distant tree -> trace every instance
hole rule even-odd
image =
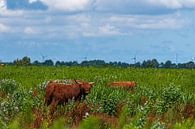
[[[91,62],[94,66],[105,66],[106,64],[104,60],[95,60]]]
[[[37,60],[33,62],[32,65],[39,66],[42,64],[42,63]]]
[[[177,68],[178,67],[177,64],[173,63],[172,62],[171,68]]]
[[[143,61],[142,66],[144,68],[158,68],[159,66],[159,64],[157,60],[156,59],[152,59],[152,60]]]
[[[143,68],[147,68],[147,61],[144,60],[141,65]]]
[[[184,68],[185,68],[185,64],[181,63],[178,63],[178,68],[181,68],[179,69]]]
[[[110,66],[117,67],[118,65],[118,63],[116,62],[109,62],[108,65]]]
[[[13,61],[13,64],[17,66],[21,66],[22,65],[22,61],[19,59],[17,59]]]
[[[158,68],[159,67],[159,63],[158,63],[157,59],[153,59],[152,58],[151,63],[152,68]]]
[[[66,62],[62,61],[57,61],[55,62],[55,66],[88,66],[101,67],[105,67],[109,66],[114,67],[120,67],[127,68],[125,67],[148,68],[182,68],[195,69],[195,63],[192,61],[185,63],[179,63],[177,64],[173,63],[169,60],[168,59],[165,63],[163,62],[159,63],[156,58],[151,60],[144,60],[142,63],[138,62],[134,64],[131,64],[123,62],[111,62],[107,63],[103,60],[92,60],[86,61],[88,60],[83,61],[80,63],[79,63],[76,61],[70,61]],[[31,58],[26,56],[21,59],[17,59],[12,62],[8,63],[5,64],[10,65],[14,65],[12,64],[19,66],[26,66],[31,65]],[[48,60],[43,61],[45,62],[40,62],[37,60],[32,63],[32,65],[41,66],[41,65],[50,66],[54,66],[54,62],[50,59]]]
[[[123,68],[129,67],[129,64],[124,62],[122,64],[121,62],[121,67],[125,67]]]
[[[54,63],[50,58],[49,60],[45,60],[43,63],[43,65],[48,66],[53,66],[54,64]]]
[[[191,62],[187,62],[185,65],[186,68],[191,69],[195,68],[195,65],[193,61],[189,61]]]
[[[63,61],[56,61],[55,66],[75,66],[79,65],[78,62],[74,61],[65,62]]]
[[[73,61],[72,64],[72,66],[78,66],[79,64],[77,61]]]
[[[55,66],[61,66],[61,62],[60,61],[56,61]]]
[[[137,62],[133,65],[136,67],[141,67],[141,63],[139,62]]]
[[[97,67],[102,66],[106,66],[106,64],[104,60],[93,60],[89,61],[82,61],[80,65],[83,66],[96,66]]]
[[[159,65],[159,68],[163,68],[164,67],[164,63],[162,61]]]
[[[30,57],[24,56],[26,57],[23,57],[21,61],[22,61],[22,65],[26,66],[29,65],[30,65],[31,61]]]
[[[71,61],[67,62],[64,62],[64,65],[67,66],[73,66],[73,62]]]
[[[13,61],[13,65],[14,64],[18,66],[27,66],[31,64],[31,60],[30,57],[24,56],[26,57],[24,57],[21,59],[17,59]]]
[[[167,60],[164,65],[163,67],[166,68],[171,68],[172,64],[173,63],[169,60]]]

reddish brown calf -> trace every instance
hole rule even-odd
[[[122,81],[120,82],[113,82],[109,85],[111,86],[114,87],[119,87],[128,88],[132,88],[136,87],[136,82],[134,81]]]

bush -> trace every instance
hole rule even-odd
[[[101,124],[100,120],[96,119],[98,118],[93,117],[89,117],[85,119],[81,124],[79,128],[80,129],[93,129],[91,128],[96,129],[100,129],[101,128]]]
[[[11,119],[18,113],[19,113],[19,109],[17,105],[12,101],[5,101],[1,103],[0,108],[0,117],[4,123],[6,123],[10,122]]]
[[[21,111],[26,113],[28,114],[30,109],[32,109],[35,104],[33,100],[32,95],[29,95],[30,92],[21,90],[19,90],[15,91],[12,95],[8,96],[7,95],[7,100],[2,101],[0,107],[0,118],[1,118],[3,122],[8,123],[19,113],[21,112]]]
[[[103,112],[107,113],[109,115],[116,115],[117,109],[118,100],[117,99],[113,97],[112,99],[108,99],[104,100],[103,105]]]
[[[2,79],[4,80],[0,80],[0,92],[2,92],[7,95],[12,94],[16,91],[18,87],[17,83],[13,80],[7,79]]]
[[[151,128],[152,129],[166,129],[166,128],[165,124],[162,123],[157,120],[157,122],[156,120]]]
[[[7,127],[6,123],[5,123],[1,120],[1,116],[0,119],[0,126],[2,129],[6,129]]]
[[[181,99],[182,92],[181,89],[176,86],[172,85],[168,87],[163,90],[162,95],[162,99],[165,103],[169,104],[173,104],[179,102]]]
[[[157,112],[161,114],[165,112],[170,108],[174,106],[175,103],[176,105],[176,103],[181,101],[182,99],[182,94],[183,94],[180,88],[177,87],[173,85],[171,85],[168,87],[163,89],[162,92],[157,100],[157,102],[155,106],[156,106]]]

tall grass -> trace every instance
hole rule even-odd
[[[40,124],[40,128],[67,128],[72,126],[70,124],[74,123],[73,118],[69,122],[65,122],[68,113],[76,107],[75,103],[72,101],[65,106],[59,106],[54,120],[50,119],[48,114],[49,108],[44,107],[43,100],[44,100],[45,88],[48,80],[59,79],[77,79],[95,82],[95,85],[88,96],[82,102],[87,104],[90,109],[89,118],[83,120],[78,128],[109,128],[131,129],[140,128],[168,128],[168,126],[175,128],[182,128],[188,126],[194,127],[194,124],[189,122],[188,118],[194,119],[195,97],[194,93],[195,89],[195,70],[173,69],[146,69],[124,68],[109,68],[77,67],[13,67],[8,66],[0,69],[0,103],[1,101],[0,110],[0,126],[4,128],[22,127],[24,128],[33,127],[37,120],[41,120],[43,122],[37,122]],[[119,88],[112,88],[108,85],[114,81],[136,81],[137,86],[133,91],[131,90]],[[117,119],[118,121],[115,127],[110,126],[112,123],[112,119]],[[98,118],[95,114],[99,114],[97,116],[104,116],[109,118]],[[33,95],[36,90],[37,95]],[[34,110],[39,112],[33,112]]]

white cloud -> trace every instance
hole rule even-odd
[[[65,15],[60,13],[57,15],[52,15],[49,13],[40,12],[40,13],[32,11],[24,12],[24,14],[20,16],[14,17],[7,17],[0,19],[0,23],[7,24],[12,27],[12,32],[16,34],[16,35],[22,33],[28,34],[29,37],[34,36],[38,36],[38,34],[48,34],[46,35],[39,36],[40,38],[49,39],[73,38],[82,37],[101,37],[112,36],[131,35],[136,34],[142,31],[149,30],[160,30],[181,29],[186,27],[186,25],[189,25],[189,19],[186,18],[189,16],[185,16],[179,12],[167,15],[128,15],[118,14],[96,13],[77,13],[69,15]]]
[[[122,34],[118,31],[120,30],[116,30],[118,29],[114,26],[109,25],[111,24],[105,24],[107,25],[100,26],[99,29],[99,34],[104,35],[109,35],[113,36],[115,35],[119,35]]]
[[[177,13],[173,14],[167,15],[154,16],[138,15],[103,15],[99,16],[87,15],[72,16],[68,16],[65,21],[66,21],[66,24],[63,24],[61,28],[65,30],[64,33],[66,35],[74,34],[73,38],[74,37],[82,36],[87,37],[99,37],[114,36],[129,35],[133,35],[133,33],[137,31],[154,30],[178,30],[184,28],[188,25],[190,24],[189,19],[185,18]]]
[[[0,16],[9,16],[10,17],[21,16],[25,13],[24,12],[23,10],[10,10],[4,9],[6,10],[0,10]]]
[[[87,25],[83,26],[82,25],[82,30],[85,30],[81,32],[82,34],[82,36],[87,37],[100,37],[111,36],[115,36],[124,35],[126,34],[121,32],[114,26],[112,26],[108,23],[104,25],[101,25],[93,26],[89,24],[86,26]]]
[[[49,6],[50,9],[54,9],[66,11],[74,11],[81,10],[85,10],[86,6],[89,4],[90,0],[41,0],[42,2]]]
[[[29,34],[37,34],[37,32],[34,28],[30,27],[26,27],[24,30],[24,33]]]
[[[165,14],[176,11],[182,9],[195,9],[195,0],[121,0],[123,1],[119,0],[95,0],[95,2],[93,2],[93,9],[97,11],[101,11],[114,13],[131,14]]]
[[[1,23],[0,24],[0,33],[3,32],[4,33],[5,32],[9,32],[10,30],[11,29],[7,26]]]
[[[88,10],[92,12],[99,12],[97,11],[104,12],[132,14],[161,14],[166,13],[180,9],[193,8],[195,9],[195,0],[121,0],[94,0],[29,0],[29,3],[33,3],[39,1],[48,6],[50,10],[54,10],[69,11],[83,11]],[[0,0],[0,12],[1,14],[1,10],[5,10],[7,6],[5,0]]]
[[[5,0],[0,0],[0,14],[3,10],[4,12],[7,8],[7,6]]]
[[[114,16],[111,17],[107,20],[109,21],[113,24],[121,28],[131,29],[166,29],[179,29],[185,27],[185,25],[189,24],[189,20],[181,17],[180,17],[177,13],[172,15],[154,16],[147,16],[143,15],[143,16],[130,15],[120,16],[122,15]]]
[[[150,22],[143,23],[137,26],[137,28],[142,29],[178,29],[183,27],[185,23],[185,21],[183,20],[178,21],[178,19],[166,18],[167,19],[154,20]]]
[[[7,9],[6,8],[6,4],[5,0],[0,0],[0,11]]]
[[[148,0],[149,3],[156,5],[165,6],[163,7],[174,9],[189,8],[194,8],[195,6],[195,0]]]
[[[29,0],[29,3],[33,3],[39,1],[37,0]]]

